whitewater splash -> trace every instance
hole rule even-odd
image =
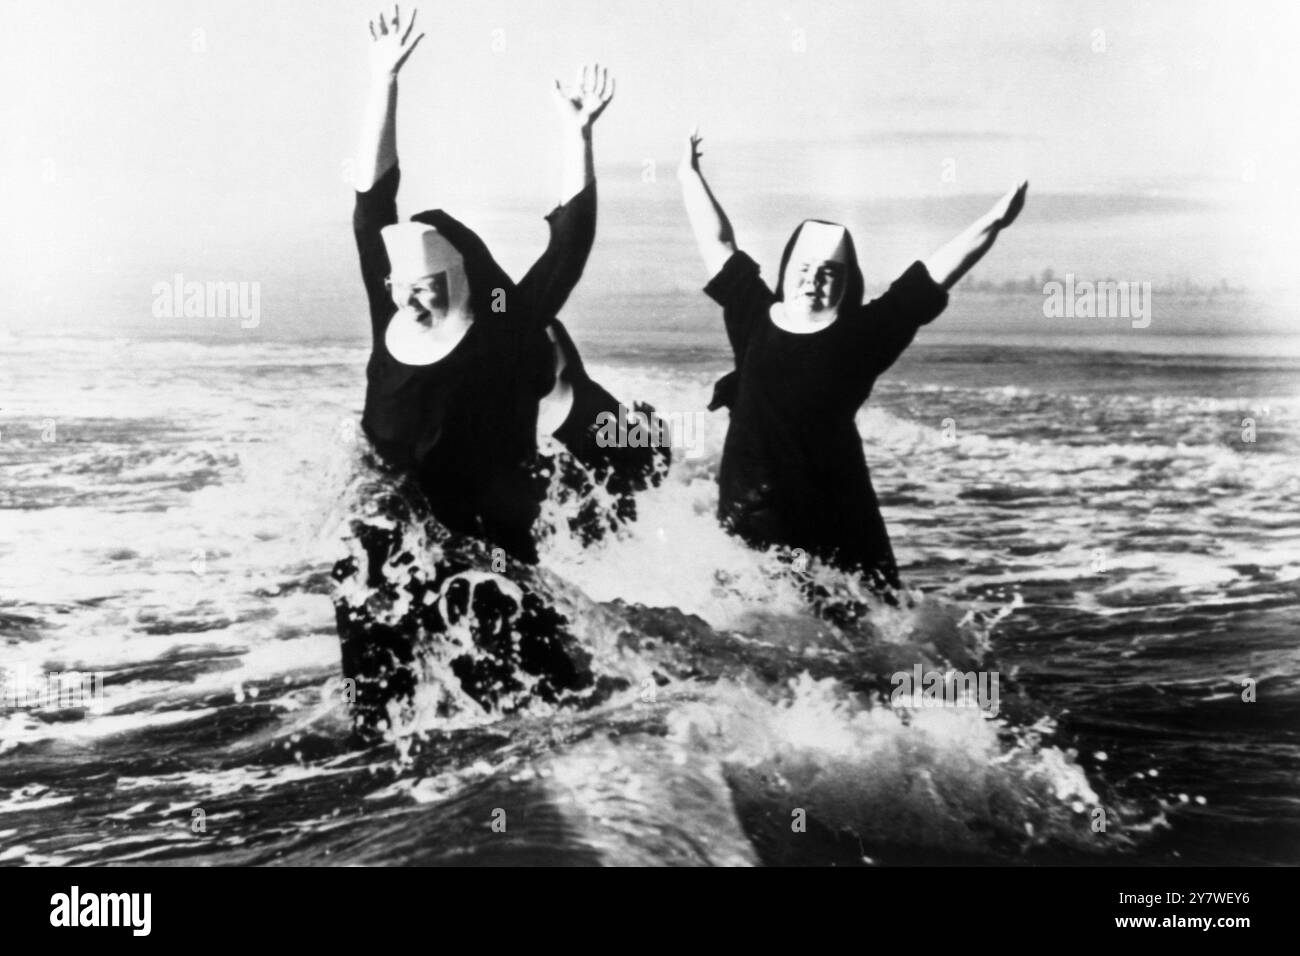
[[[643,760],[650,740],[667,766],[726,783],[718,791],[751,816],[734,829],[758,828],[767,844],[808,863],[856,844],[859,860],[907,862],[899,853],[977,858],[984,853],[1020,858],[1040,847],[1097,853],[1097,820],[1114,829],[1110,849],[1128,848],[1119,807],[1106,807],[1071,754],[1044,742],[1054,729],[1048,717],[1022,724],[1033,705],[1012,706],[1008,721],[958,706],[925,711],[886,692],[892,676],[921,667],[988,667],[992,631],[1016,603],[964,608],[913,592],[882,598],[856,577],[817,563],[793,566],[787,551],[754,552],[719,530],[712,518],[714,450],[692,474],[637,496],[638,521],[614,523],[611,533],[593,543],[576,516],[594,501],[611,509],[613,501],[599,479],[588,474],[588,499],[568,494],[555,482],[541,522],[542,570],[496,567],[487,548],[458,544],[459,561],[478,564],[434,588],[438,635],[415,662],[410,701],[388,704],[386,734],[404,764],[414,766],[427,738],[512,717],[533,722],[580,721],[593,707],[615,724],[640,713],[630,755],[614,744],[584,743],[577,753],[558,746],[525,776],[561,781],[589,817],[597,806],[645,798],[645,773],[628,765]],[[446,610],[449,586],[455,580],[509,594],[512,609],[525,606],[521,582],[558,612],[583,667],[600,676],[572,694],[538,693],[538,676],[513,660],[510,696],[469,691],[463,666],[484,636]],[[445,542],[417,523],[409,526],[410,541],[385,553],[422,554],[424,578],[435,581],[449,558]],[[780,838],[806,832],[811,825],[818,836],[802,849]],[[618,597],[597,603],[578,582],[595,591],[612,586]],[[517,775],[520,768],[508,760],[486,773]],[[670,550],[673,541],[678,553],[647,563],[646,551]],[[678,603],[647,605],[661,587]],[[518,630],[518,619],[494,619],[493,629]],[[734,842],[732,862],[753,860]],[[663,577],[640,573],[649,567],[669,569]],[[342,583],[355,589],[366,576],[354,575]],[[680,585],[693,579],[703,585],[693,591]],[[624,858],[606,839],[603,851]]]
[[[1286,528],[1298,480],[1284,465],[1285,431],[1264,428],[1250,469],[1227,440],[1205,442],[1215,418],[1240,411],[1229,399],[1054,396],[1039,389],[884,388],[860,419],[905,578],[927,586],[882,604],[854,580],[814,564],[797,572],[789,554],[752,552],[717,528],[715,478],[726,415],[705,418],[692,457],[675,462],[666,484],[637,497],[637,520],[594,544],[572,533],[565,501],[548,503],[551,532],[528,582],[558,612],[607,684],[599,696],[452,712],[436,673],[378,746],[350,736],[328,569],[348,552],[344,492],[356,469],[356,389],[365,355],[326,351],[301,358],[194,353],[192,367],[150,345],[135,367],[108,353],[96,388],[67,387],[58,364],[22,367],[41,377],[21,394],[57,394],[58,442],[47,447],[25,422],[46,408],[19,398],[19,425],[5,424],[11,535],[1,542],[12,600],[0,605],[0,664],[103,674],[104,713],[19,707],[0,716],[0,856],[9,861],[406,862],[470,861],[779,862],[1061,861],[1099,854],[1141,854],[1184,815],[1212,811],[1164,757],[1082,744],[1056,721],[1066,707],[1094,722],[1150,699],[1216,707],[1233,696],[1172,657],[1190,598],[1169,588],[1226,588],[1222,607],[1201,603],[1200,615],[1283,614],[1291,574]],[[1003,702],[996,718],[975,708],[893,707],[889,677],[916,667],[1000,671]],[[617,394],[645,396],[666,414],[702,406],[717,370],[622,368],[599,370]],[[1235,518],[1213,537],[1187,502],[1227,496]],[[1130,422],[1127,437],[1076,421],[1069,443],[1052,438],[1065,414]],[[156,411],[177,373],[192,381],[170,419]],[[944,435],[945,408],[991,408],[983,421],[957,417],[957,441]],[[1250,633],[1224,629],[1223,651],[1273,634],[1264,616]],[[1001,669],[1010,633],[1014,654],[1057,682]],[[1095,659],[1123,682],[1093,690],[1085,678]],[[510,837],[485,830],[496,808],[510,814]],[[466,583],[482,583],[481,555],[467,555]],[[1288,693],[1285,672],[1266,672],[1272,696]],[[1266,425],[1288,406],[1254,401]],[[194,811],[206,813],[207,834],[193,831]],[[1105,549],[1106,575],[1094,569],[1095,549]],[[65,373],[83,380],[84,354]]]

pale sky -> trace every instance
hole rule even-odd
[[[1278,315],[1300,327],[1296,282],[1300,79],[1294,2],[786,2],[782,0],[457,0],[420,5],[425,40],[403,74],[399,139],[404,171],[403,214],[442,205],[477,225],[510,268],[520,270],[545,238],[540,216],[558,199],[558,133],[548,85],[589,59],[608,64],[618,80],[618,97],[596,129],[603,223],[634,258],[600,268],[639,292],[634,220],[653,208],[669,218],[652,240],[672,244],[672,262],[692,252],[672,173],[685,131],[698,121],[706,139],[705,168],[738,227],[769,258],[799,217],[832,213],[872,235],[885,273],[924,253],[1021,176],[1032,182],[1027,213],[979,270],[994,280],[1053,269],[1158,282],[1185,276],[1244,285],[1285,303]],[[27,328],[34,310],[53,324],[98,312],[110,327],[153,278],[297,280],[304,300],[356,279],[346,224],[352,199],[347,180],[365,88],[368,4],[238,0],[5,0],[0,55],[6,118],[0,173],[6,225],[0,279],[10,291],[0,328]],[[704,277],[691,273],[679,281],[696,289]],[[647,233],[648,259],[663,258]]]

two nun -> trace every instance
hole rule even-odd
[[[590,377],[557,315],[580,278],[594,239],[597,206],[591,129],[615,93],[606,69],[588,66],[574,86],[554,88],[566,142],[561,202],[547,217],[551,238],[545,252],[519,281],[511,280],[473,229],[439,209],[398,222],[397,76],[423,36],[395,9],[371,22],[372,79],[362,138],[353,228],[373,327],[363,423],[375,485],[366,497],[369,519],[354,522],[355,554],[335,567],[336,603],[345,675],[358,681],[358,719],[380,719],[391,700],[414,694],[416,658],[435,645],[468,699],[505,710],[538,698],[551,702],[594,693],[600,684],[589,657],[524,575],[494,581],[476,577],[474,547],[525,568],[537,562],[535,530],[549,478],[539,467],[538,436],[559,439],[569,466],[552,464],[589,491],[594,480],[605,483],[621,503],[612,515],[588,512],[579,529],[587,542],[634,516],[633,495],[663,479],[667,449],[607,447],[595,438],[606,412],[621,420],[629,411]],[[925,260],[914,262],[880,297],[864,302],[865,285],[853,239],[845,226],[813,218],[798,225],[785,246],[773,289],[762,280],[758,264],[737,246],[732,227],[700,171],[700,137],[692,134],[678,172],[687,214],[710,279],[704,291],[720,305],[735,368],[718,383],[710,408],[728,407],[731,413],[719,473],[718,517],[725,527],[756,548],[798,549],[886,589],[900,587],[898,571],[854,419],[878,379],[947,304],[949,289],[983,256],[1023,207],[1027,183],[1021,183],[960,235]],[[407,532],[414,526],[431,527],[442,554],[429,570]]]

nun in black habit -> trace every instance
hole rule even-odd
[[[399,224],[395,202],[399,181],[395,128],[397,74],[422,37],[395,10],[371,23],[373,80],[365,121],[353,224],[373,334],[362,426],[368,442],[348,557],[334,566],[336,612],[347,688],[358,723],[373,726],[412,700],[422,658],[435,657],[460,683],[443,697],[449,710],[466,699],[505,712],[537,698],[548,702],[592,694],[599,686],[588,655],[567,630],[565,619],[537,595],[528,566],[538,561],[533,530],[548,483],[536,458],[539,414],[560,390],[572,401],[562,421],[591,404],[596,390],[556,315],[580,277],[594,237],[596,199],[590,128],[614,94],[605,70],[588,68],[573,91],[556,86],[567,138],[564,201],[547,217],[552,237],[545,252],[519,283],[512,282],[474,231],[442,210],[432,210]]]
[[[710,409],[729,407],[731,415],[719,475],[719,517],[723,525],[753,546],[800,549],[842,569],[862,573],[877,588],[899,588],[898,569],[854,420],[877,380],[907,348],[921,326],[935,319],[947,305],[949,289],[981,258],[1023,205],[1026,182],[1009,191],[986,215],[925,261],[913,262],[882,296],[864,303],[864,282],[852,236],[841,224],[806,219],[793,233],[784,249],[775,290],[769,289],[753,259],[737,247],[730,223],[700,173],[700,137],[691,135],[679,174],[688,215],[711,278],[704,291],[720,305],[736,368],[717,384]]]

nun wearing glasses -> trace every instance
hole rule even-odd
[[[990,249],[999,233],[1013,222],[1024,204],[1027,182],[1014,187],[986,214],[933,255],[908,267],[879,298],[864,302],[864,281],[853,238],[842,224],[815,219],[803,220],[787,241],[772,289],[761,279],[759,265],[738,247],[732,227],[700,171],[701,141],[697,131],[689,137],[678,175],[693,233],[711,279],[704,290],[720,306],[736,369],[718,382],[709,410],[727,407],[731,414],[720,467],[718,517],[725,527],[756,548],[798,549],[842,570],[861,573],[876,590],[900,587],[897,566],[854,419],[878,379],[910,344],[920,327],[936,318],[947,306],[949,289]]]

